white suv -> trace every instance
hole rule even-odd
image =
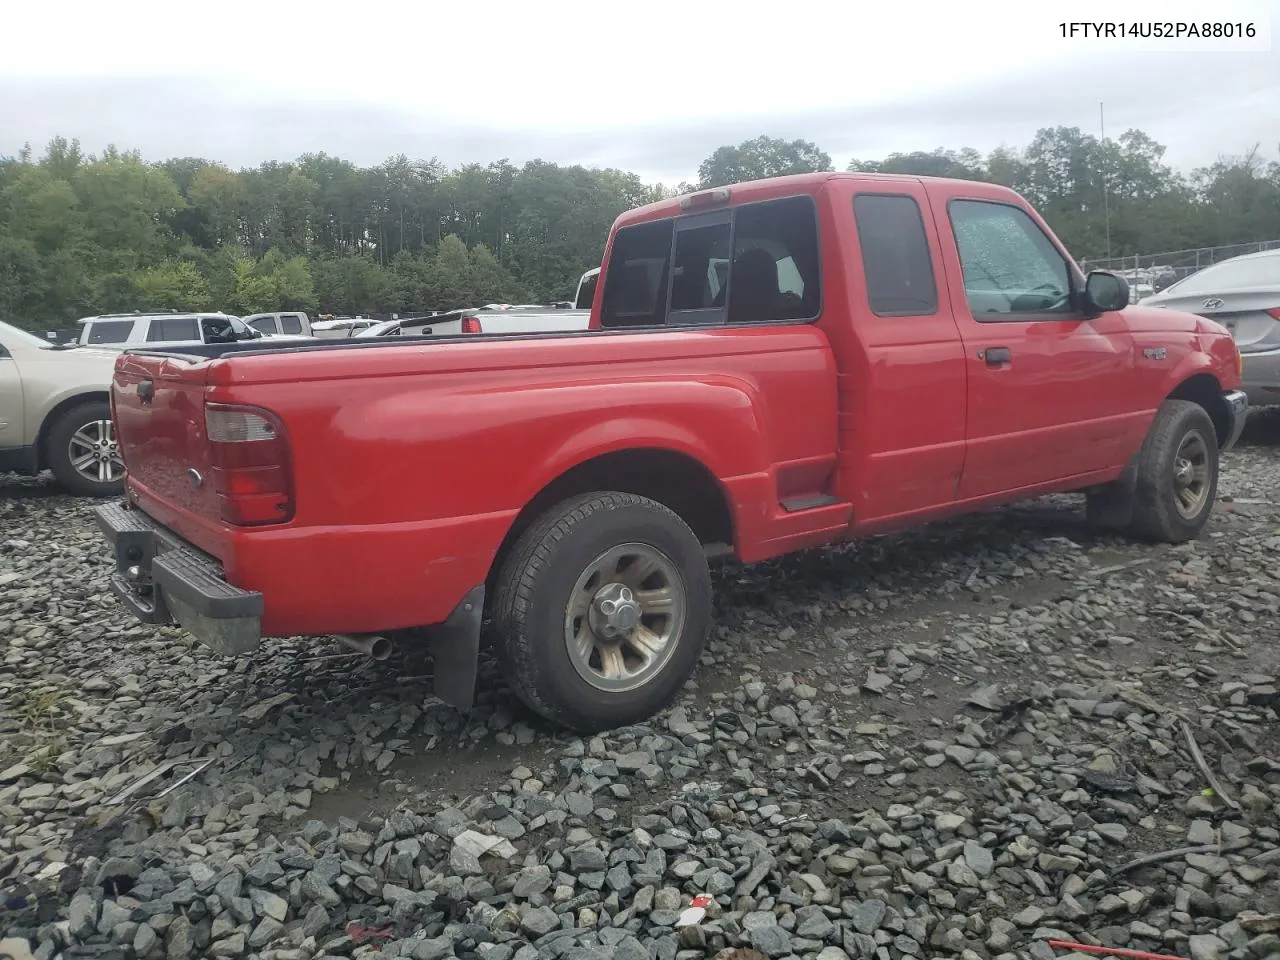
[[[220,313],[191,312],[193,313],[111,314],[85,318],[79,321],[81,329],[78,341],[81,345],[112,349],[143,348],[155,346],[224,343],[255,339],[310,341],[311,337],[263,333],[250,327],[237,317]]]

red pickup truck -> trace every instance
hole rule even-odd
[[[390,636],[432,643],[438,695],[465,708],[473,701],[478,644],[491,632],[514,690],[536,712],[579,731],[639,722],[671,701],[696,667],[712,618],[708,556],[727,552],[745,563],[1053,492],[1085,492],[1090,518],[1145,538],[1178,543],[1199,536],[1214,503],[1220,453],[1236,442],[1247,414],[1237,349],[1224,327],[1192,314],[1130,306],[1126,281],[1108,272],[1082,273],[1036,212],[1010,189],[974,182],[872,175],[814,174],[759,181],[684,196],[623,213],[612,227],[586,332],[132,350],[118,358],[110,400],[128,476],[124,501],[97,508],[100,525],[115,550],[113,589],[144,621],[177,623],[224,655],[250,652],[264,636],[338,635],[355,648],[381,651]],[[302,575],[318,561],[344,575],[319,586]]]

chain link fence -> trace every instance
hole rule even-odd
[[[1280,239],[1264,241],[1180,250],[1159,253],[1081,261],[1080,266],[1086,272],[1095,269],[1109,270],[1123,276],[1129,282],[1132,300],[1158,292],[1212,264],[1241,255],[1268,250],[1280,249]]]

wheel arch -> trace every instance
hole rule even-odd
[[[65,397],[49,410],[42,422],[35,441],[35,449],[38,462],[37,470],[49,469],[50,464],[48,438],[53,425],[67,411],[84,403],[98,401],[109,403],[111,398],[106,390],[92,390]]]
[[[1231,425],[1231,417],[1220,382],[1212,373],[1198,372],[1181,381],[1165,398],[1191,401],[1204,408],[1213,423],[1219,448],[1230,438]]]
[[[540,489],[520,511],[500,544],[490,568],[489,586],[519,538],[534,520],[554,504],[577,495],[599,491],[616,491],[645,497],[663,504],[680,516],[704,545],[724,545],[732,549],[736,530],[730,498],[713,472],[701,461],[687,453],[666,447],[644,446],[617,450],[590,457],[566,469]]]

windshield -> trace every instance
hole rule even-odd
[[[1239,258],[1210,266],[1168,288],[1166,292],[1175,290],[1180,294],[1212,293],[1256,287],[1280,286],[1280,253],[1263,257]]]
[[[28,348],[48,349],[52,343],[6,323],[0,321],[0,344],[9,345],[16,345],[20,344]]]

